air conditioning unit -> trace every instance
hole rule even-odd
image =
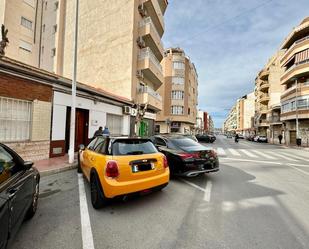
[[[143,79],[144,78],[142,70],[138,70],[136,71],[136,75],[139,79]]]
[[[129,106],[124,106],[123,109],[123,114],[131,114],[131,107]]]
[[[143,17],[147,16],[147,12],[146,9],[145,9],[143,4],[141,4],[138,6],[138,10],[141,16]]]
[[[138,46],[141,48],[145,48],[146,46],[145,42],[142,37],[138,37],[137,42]]]

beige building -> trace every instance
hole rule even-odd
[[[237,100],[236,106],[237,122],[237,128],[236,132],[241,133],[246,136],[250,135],[252,132],[253,122],[255,110],[255,96],[254,92],[248,94]]]
[[[278,142],[278,136],[281,132],[282,124],[280,120],[280,96],[283,88],[280,82],[280,77],[283,71],[280,65],[280,60],[282,56],[282,50],[273,55],[269,60],[264,69],[260,71],[256,78],[255,83],[255,117],[254,124],[257,135],[263,135],[267,136],[270,142]]]
[[[172,132],[183,133],[194,133],[197,115],[198,91],[198,75],[195,67],[188,56],[186,56],[183,50],[179,48],[170,48],[165,51],[162,63],[164,74],[164,83],[159,90],[160,95],[163,96],[163,110],[157,115],[156,124],[156,131],[162,133],[168,133]]]
[[[16,60],[20,61],[29,65],[44,69],[51,72],[62,73],[62,66],[64,34],[65,6],[65,0],[47,0],[43,1],[31,0],[2,0],[0,4],[0,23],[5,25],[8,30],[9,45],[6,49],[6,56]]]
[[[235,104],[231,109],[225,121],[224,120],[223,128],[224,132],[231,133],[232,133],[236,132],[237,126],[237,119],[238,121],[237,114],[237,104]]]
[[[284,54],[281,59],[281,66],[284,71],[281,77],[281,83],[284,88],[284,90],[281,95],[281,120],[283,123],[284,136],[286,140],[287,144],[295,144],[297,137],[302,139],[302,145],[308,145],[309,141],[309,17],[307,17],[296,27],[293,30],[286,38],[281,47]]]

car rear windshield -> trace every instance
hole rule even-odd
[[[170,141],[175,145],[180,148],[191,147],[196,146],[200,146],[200,144],[196,142],[189,138],[184,137],[182,138],[172,138]]]
[[[132,155],[151,154],[159,152],[157,150],[151,141],[147,140],[135,139],[120,139],[122,140],[117,140],[113,143],[112,148],[112,154],[115,155]]]

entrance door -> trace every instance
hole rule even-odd
[[[75,129],[75,151],[78,151],[80,143],[81,144],[87,145],[89,141],[88,140],[88,134],[89,110],[81,109],[77,108],[76,110]],[[66,126],[66,151],[67,153],[69,149],[70,133],[70,126],[71,112],[71,108],[67,106]]]
[[[296,131],[292,131],[288,132],[290,133],[290,143],[295,145],[296,143]]]

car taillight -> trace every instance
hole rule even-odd
[[[183,160],[188,159],[195,158],[199,158],[200,157],[198,153],[180,153],[179,155]]]
[[[163,162],[164,168],[168,168],[169,166],[168,167],[168,162],[166,156],[163,156]]]
[[[105,172],[107,177],[115,178],[119,176],[119,170],[118,165],[116,161],[108,161],[107,165],[106,166],[106,170]]]

